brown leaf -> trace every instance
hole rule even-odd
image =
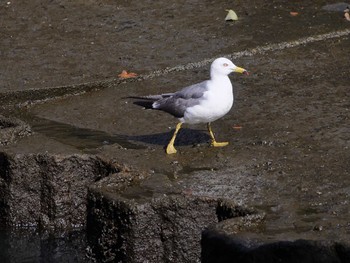
[[[350,21],[350,16],[349,12],[345,12],[344,14],[344,18],[348,21]]]
[[[132,72],[129,72],[129,73],[125,70],[124,70],[121,72],[122,73],[117,76],[122,79],[133,78],[137,76],[137,74]]]
[[[300,15],[298,14],[300,13],[291,11],[290,14],[291,16],[295,16]]]
[[[233,128],[235,130],[241,130],[242,128],[242,126],[238,125],[234,125]]]

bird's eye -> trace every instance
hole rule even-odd
[[[224,63],[223,66],[226,67],[229,65],[226,63]]]

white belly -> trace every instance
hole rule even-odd
[[[187,109],[185,113],[183,118],[180,119],[180,121],[191,124],[212,122],[222,117],[228,113],[232,107],[234,99],[233,97],[232,88],[228,89],[230,90],[218,92],[218,90],[213,90],[215,91],[210,90],[205,93],[203,99],[200,104]]]

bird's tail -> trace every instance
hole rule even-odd
[[[134,99],[133,104],[143,107],[146,109],[153,109],[153,103],[160,98],[158,98],[158,95],[152,96],[154,95],[151,95],[147,96],[131,96],[124,98],[127,99]]]
[[[134,99],[137,101],[132,102],[136,105],[141,106],[147,109],[154,109],[158,108],[153,104],[157,101],[164,98],[169,97],[174,94],[171,93],[167,93],[167,94],[154,95],[140,96],[130,96],[125,98]]]
[[[135,99],[148,100],[152,101],[156,101],[164,98],[169,97],[173,95],[173,93],[165,93],[167,94],[154,95],[138,96],[130,96],[126,98]]]

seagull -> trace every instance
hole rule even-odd
[[[234,100],[232,84],[228,76],[230,73],[235,72],[248,75],[249,73],[243,68],[239,67],[232,63],[229,59],[221,57],[214,60],[211,65],[210,70],[210,79],[199,83],[188,86],[176,92],[157,95],[153,95],[136,97],[129,97],[136,99],[141,99],[141,102],[135,103],[143,106],[148,105],[149,108],[164,111],[179,119],[172,137],[166,148],[166,154],[174,154],[178,151],[173,147],[178,133],[184,123],[189,124],[207,123],[207,127],[211,140],[211,146],[216,147],[222,147],[228,145],[228,142],[217,142],[211,127],[211,123],[226,115],[232,107]]]

